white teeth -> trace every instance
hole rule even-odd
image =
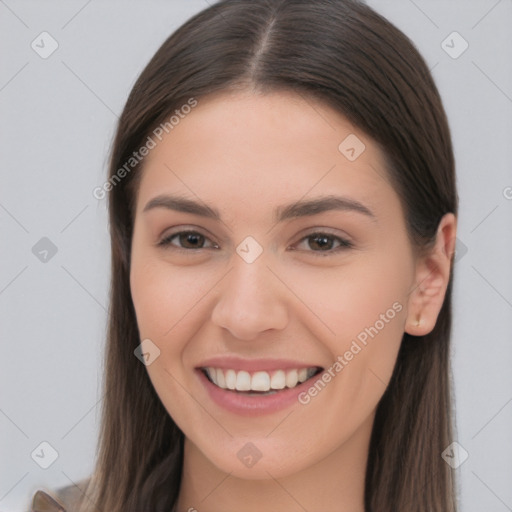
[[[205,369],[208,376],[212,382],[220,388],[239,391],[249,391],[268,392],[274,390],[281,390],[285,388],[293,388],[315,375],[317,371],[317,367],[304,368],[288,370],[277,370],[272,372],[260,371],[251,374],[246,371],[236,371],[232,369],[227,370],[218,368],[209,367]]]
[[[226,383],[224,374],[222,370],[218,369],[217,369],[215,373],[216,373],[216,380],[215,382],[218,386],[222,388],[226,388]]]
[[[257,391],[261,391],[265,392],[270,390],[270,377],[268,373],[263,371],[261,371],[253,374],[251,378],[251,390]]]
[[[234,390],[235,391],[237,378],[236,373],[234,370],[227,370],[225,373],[225,381],[227,389]]]
[[[286,375],[284,371],[282,370],[278,370],[273,374],[271,378],[270,385],[272,389],[278,390],[282,389],[286,387]]]
[[[247,391],[251,390],[251,377],[249,373],[245,371],[240,371],[237,373],[236,384],[236,390],[239,391]]]
[[[216,373],[215,369],[211,368],[206,368],[206,371],[210,379],[216,384],[217,384]]]
[[[292,370],[286,373],[286,385],[288,388],[292,388],[296,386],[298,382],[298,374],[297,370]]]

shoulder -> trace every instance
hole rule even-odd
[[[61,487],[54,490],[40,489],[35,492],[32,498],[30,512],[77,512],[79,506],[84,497],[90,478],[87,478],[72,485]]]

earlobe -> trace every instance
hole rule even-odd
[[[434,246],[427,254],[419,258],[416,268],[416,279],[408,299],[408,315],[404,331],[413,336],[424,336],[433,330],[444,301],[446,291],[451,275],[451,270],[455,248],[457,219],[452,212],[444,215],[439,224]]]

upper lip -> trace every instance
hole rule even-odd
[[[231,369],[241,371],[253,372],[262,371],[288,370],[306,368],[314,368],[312,367],[322,368],[321,366],[310,362],[295,361],[287,359],[259,358],[257,359],[246,359],[234,356],[218,356],[206,360],[199,364],[196,368],[205,368],[210,367],[222,369]]]

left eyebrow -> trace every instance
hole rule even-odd
[[[277,222],[282,222],[289,219],[315,215],[332,210],[351,211],[359,213],[369,217],[372,221],[377,222],[377,218],[374,212],[369,208],[360,202],[352,198],[330,195],[317,198],[307,201],[301,201],[288,205],[277,208],[275,218]]]
[[[274,215],[275,222],[279,223],[291,219],[316,215],[332,210],[356,212],[366,216],[374,222],[377,222],[377,218],[374,212],[368,207],[356,200],[348,197],[329,195],[305,201],[303,200],[276,208]],[[146,212],[152,209],[161,208],[192,214],[219,221],[221,221],[221,216],[218,210],[206,204],[182,197],[169,195],[159,195],[148,202],[142,212]]]

